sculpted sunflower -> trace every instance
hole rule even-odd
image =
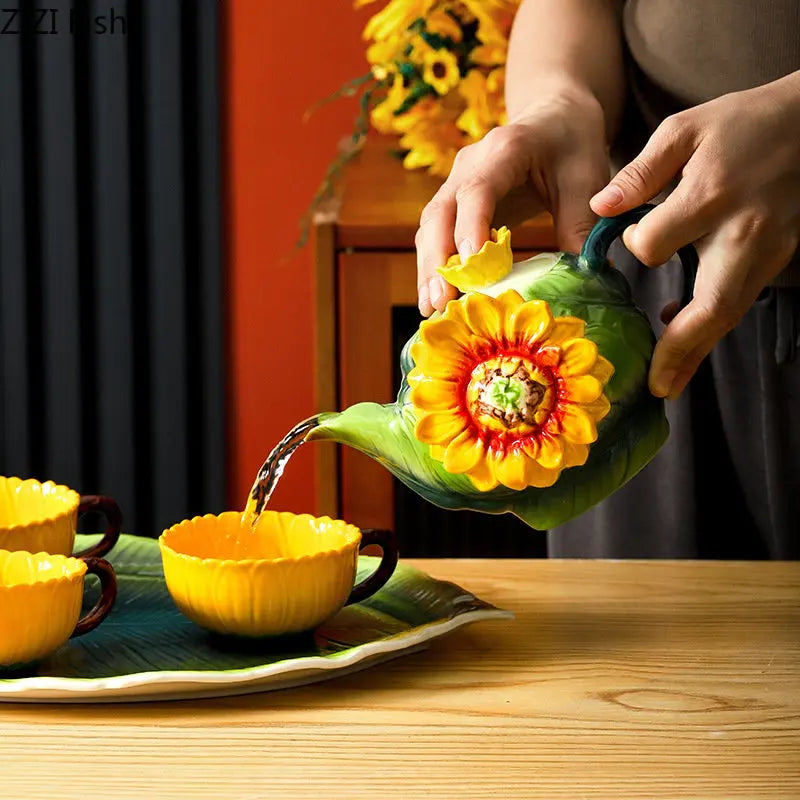
[[[416,415],[415,437],[430,447],[430,456],[441,462],[447,472],[467,475],[478,490],[487,492],[501,484],[513,490],[554,485],[563,469],[584,464],[591,444],[597,439],[597,424],[611,409],[602,389],[613,373],[613,365],[599,354],[595,343],[585,337],[585,322],[575,317],[553,317],[546,301],[525,301],[517,291],[509,290],[494,298],[475,292],[449,302],[442,316],[422,322],[419,337],[410,350],[416,366],[409,374],[410,400]]]

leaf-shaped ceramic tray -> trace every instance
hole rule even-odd
[[[50,657],[33,666],[0,673],[0,702],[127,702],[243,694],[310,683],[358,670],[424,648],[426,643],[467,624],[491,618],[509,618],[514,615],[482,601],[455,584],[439,581],[401,562],[388,584],[367,601],[344,609],[312,633],[269,640],[244,641],[211,635],[189,621],[176,609],[165,586],[157,541],[125,534],[107,557],[117,572],[119,592],[113,612],[97,630],[69,642]],[[359,560],[359,577],[373,571],[378,560],[363,555]],[[93,601],[97,593],[93,585],[86,593],[87,602]],[[89,537],[78,537],[76,551],[84,548]]]

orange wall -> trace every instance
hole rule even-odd
[[[338,140],[350,131],[356,108],[353,100],[341,100],[316,112],[306,124],[302,121],[303,112],[318,100],[329,95],[344,81],[367,71],[360,33],[366,20],[382,3],[354,13],[350,3],[339,0],[229,0],[225,5],[227,179],[230,412],[229,424],[231,507],[243,507],[251,482],[270,449],[295,423],[317,411],[313,401],[313,276],[310,248],[293,253],[300,218],[335,152]],[[271,504],[279,510],[314,511],[314,447],[308,446],[291,461]]]

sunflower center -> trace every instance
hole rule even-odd
[[[447,66],[442,62],[438,61],[433,63],[432,68],[432,72],[435,78],[439,79],[443,79],[447,74]]]
[[[498,357],[477,365],[473,371],[467,390],[467,401],[474,418],[485,427],[499,432],[510,431],[521,434],[531,431],[543,423],[549,412],[548,398],[552,393],[544,378],[532,364],[518,357]]]

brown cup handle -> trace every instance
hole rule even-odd
[[[71,638],[81,636],[95,629],[108,615],[113,607],[117,593],[117,585],[115,573],[109,562],[102,559],[88,557],[82,559],[87,566],[87,574],[94,574],[99,577],[101,585],[101,593],[97,602],[90,612],[78,621]]]
[[[387,530],[364,529],[359,550],[372,544],[380,547],[382,551],[381,561],[375,572],[354,587],[345,605],[361,602],[371,596],[386,584],[392,575],[398,563],[399,554],[396,539],[394,532]]]
[[[97,558],[106,555],[114,546],[117,542],[119,537],[122,523],[122,515],[119,507],[115,501],[110,497],[95,495],[82,495],[78,511],[79,515],[92,511],[100,512],[106,516],[107,526],[105,534],[101,540],[93,546],[79,553],[73,555],[77,558]]]

